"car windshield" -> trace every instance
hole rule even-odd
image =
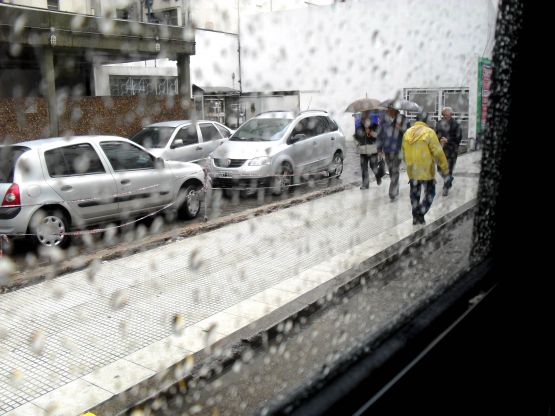
[[[233,135],[230,140],[235,141],[271,141],[278,140],[284,135],[285,131],[292,121],[292,119],[276,118],[255,118],[250,120],[238,129]]]
[[[15,165],[21,154],[31,149],[21,146],[7,146],[5,147],[0,147],[0,183],[8,183],[13,182],[13,177],[14,173]]]
[[[172,134],[175,129],[172,127],[145,127],[135,135],[130,140],[146,148],[164,148],[168,142]]]

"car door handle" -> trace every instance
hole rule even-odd
[[[123,185],[129,184],[130,182],[130,180],[128,179],[124,179],[119,182]]]
[[[335,137],[331,137],[331,140],[335,140]]]
[[[196,149],[197,150],[202,150],[202,147],[201,146],[197,146]]]
[[[69,185],[65,185],[61,187],[61,191],[69,191],[73,189],[73,187]]]

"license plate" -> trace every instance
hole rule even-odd
[[[218,172],[217,174],[216,172],[216,177],[223,178],[230,178],[232,177],[232,173],[230,172]]]

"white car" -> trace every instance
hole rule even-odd
[[[201,167],[193,163],[163,161],[140,146],[124,138],[115,136],[76,136],[69,139],[63,137],[29,141],[0,147],[0,233],[12,237],[28,235],[32,243],[39,243],[45,246],[62,246],[67,244],[68,239],[65,233],[74,229],[80,230],[92,225],[130,219],[165,208],[183,218],[192,218],[198,216],[206,177]]]
[[[225,192],[231,188],[249,191],[259,186],[272,188],[272,194],[279,195],[286,189],[291,189],[295,178],[303,174],[325,173],[334,177],[339,177],[343,170],[343,162],[346,147],[344,134],[327,112],[320,110],[309,110],[299,113],[287,111],[271,111],[257,115],[238,128],[229,140],[215,150],[210,156],[208,166],[213,188],[223,188]]]
[[[196,162],[203,165],[209,154],[222,144],[232,135],[233,131],[224,125],[214,121],[204,120],[199,120],[196,123],[190,120],[178,120],[161,122],[149,125],[141,129],[140,131],[130,138],[130,140],[146,148],[157,157],[161,157],[165,160],[173,160],[187,162]]]

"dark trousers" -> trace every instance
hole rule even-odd
[[[410,188],[410,197],[412,209],[412,215],[416,218],[420,216],[424,217],[423,216],[427,213],[431,206],[436,193],[435,186],[435,180],[426,180],[428,181],[420,180],[409,180]],[[422,199],[421,197],[421,189],[424,188],[424,194]]]
[[[364,154],[360,154],[360,163],[362,175],[362,187],[369,187],[369,173],[368,164],[375,175],[377,171],[378,157],[377,153],[374,154],[368,155]]]
[[[449,172],[447,177],[445,177],[443,186],[445,189],[449,189],[452,187],[453,179],[454,179],[453,174],[454,168],[457,160],[458,154],[456,151],[454,152],[446,152],[446,157],[447,159]]]
[[[400,153],[385,153],[385,159],[389,174],[390,178],[389,193],[389,197],[392,199],[396,198],[399,194],[399,181],[400,171],[401,157]]]

